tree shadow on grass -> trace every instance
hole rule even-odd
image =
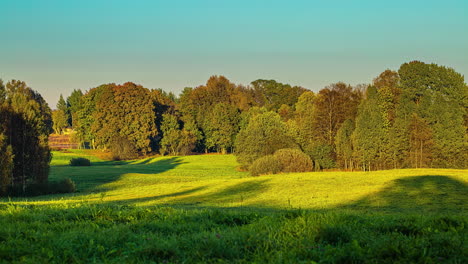
[[[206,186],[200,186],[202,187],[198,187],[185,190],[168,194],[158,195],[146,197],[137,198],[120,200],[114,202],[123,205],[134,205],[137,203],[151,202],[156,201],[167,198],[176,198],[180,196],[189,195],[203,190],[207,188]]]
[[[155,160],[151,158],[138,163],[126,162],[125,164],[117,165],[81,167],[80,168],[66,167],[68,168],[61,167],[55,168],[55,174],[63,175],[63,177],[70,177],[77,185],[77,189],[81,192],[105,192],[114,189],[106,185],[119,180],[123,175],[131,173],[140,174],[159,174],[171,170],[184,163],[180,157],[170,157],[168,158]]]
[[[148,203],[150,204],[155,203],[161,199],[170,198],[170,200],[163,204],[166,205],[181,207],[194,206],[209,204],[218,204],[222,205],[233,204],[237,204],[242,205],[243,201],[260,194],[268,188],[266,183],[270,180],[264,179],[260,180],[254,180],[229,186],[219,191],[204,193],[198,193],[207,189],[208,189],[208,186],[204,186],[185,190],[168,194],[130,199],[115,201],[120,204],[131,205],[135,205],[141,203]],[[216,207],[221,208],[224,206],[217,206]]]
[[[345,209],[361,211],[366,211],[366,210],[379,212],[412,213],[418,212],[433,213],[456,212],[462,213],[466,212],[468,203],[468,185],[456,179],[447,176],[437,175],[426,175],[422,176],[407,177],[394,180],[390,185],[373,195],[369,195],[354,202],[337,207],[340,209]]]
[[[462,214],[467,212],[468,196],[468,185],[458,180],[448,176],[436,175],[425,175],[397,179],[376,193],[352,202],[329,208],[320,208],[300,209],[313,212],[344,211],[360,213],[411,214],[425,213],[432,214],[438,214],[451,213]],[[147,206],[156,205],[170,206],[178,208],[191,209],[209,208],[216,209],[266,211],[275,212],[295,209],[291,207],[277,207],[269,205],[267,201],[253,204],[250,200],[268,190],[269,179],[258,178],[250,181],[232,185],[217,191],[207,192],[208,186],[204,186],[168,194],[161,194],[153,196],[116,201],[120,204],[133,205],[143,203]],[[170,198],[162,203],[161,199]]]
[[[188,197],[181,198],[174,201],[174,204],[179,205],[186,205],[209,204],[234,204],[232,203],[240,204],[244,203],[244,200],[247,200],[260,194],[268,189],[268,184],[267,186],[268,179],[263,179],[257,180],[258,179],[247,182],[241,183],[227,187],[219,191]]]

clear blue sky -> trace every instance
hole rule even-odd
[[[466,76],[468,72],[468,0],[450,0],[338,1],[327,1],[217,0],[168,1],[41,0],[0,0],[0,77],[5,81],[12,79],[24,80],[33,88],[41,93],[54,109],[60,93],[67,97],[73,89],[86,90],[104,83],[132,81],[150,88],[161,88],[178,94],[185,86],[194,87],[205,83],[211,75],[224,75],[236,83],[248,84],[255,79],[270,79],[301,86],[316,91],[333,82],[342,81],[352,84],[368,83],[381,72],[388,68],[396,70],[404,61],[419,60],[449,66]]]

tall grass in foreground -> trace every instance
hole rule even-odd
[[[0,213],[0,259],[4,262],[47,263],[135,263],[219,263],[223,262],[250,263],[396,263],[464,263],[468,262],[467,219],[460,216],[444,216],[362,215],[352,213],[318,212],[299,210],[287,210],[268,213],[249,210],[177,209],[169,207],[157,207],[147,208],[128,206],[83,204],[52,206],[21,206],[13,204],[3,204]]]

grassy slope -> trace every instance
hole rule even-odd
[[[80,192],[75,194],[45,196],[26,199],[16,198],[0,202],[0,262],[37,263],[220,263],[224,262],[257,263],[381,263],[464,263],[468,262],[467,201],[467,170],[447,170],[431,169],[344,173],[340,172],[309,173],[251,177],[246,173],[236,171],[235,157],[221,155],[155,158],[128,162],[108,162],[92,156],[93,167],[70,167],[66,165],[70,158],[89,155],[81,150],[73,153],[54,153],[50,178],[55,181],[69,176],[76,182]],[[227,207],[233,210],[220,210]]]
[[[467,213],[468,189],[468,171],[447,169],[414,169],[368,172],[318,172],[274,175],[257,177],[250,177],[248,173],[235,171],[237,164],[233,155],[204,155],[196,156],[151,158],[129,162],[115,162],[103,161],[80,150],[70,153],[55,152],[50,175],[51,181],[69,177],[74,180],[80,193],[68,195],[57,195],[28,199],[28,203],[42,204],[86,201],[97,202],[116,202],[129,205],[166,205],[220,207],[276,208],[330,209],[349,209],[349,210],[415,213],[446,212]],[[94,164],[90,167],[71,167],[67,165],[69,158],[80,156],[89,157]],[[14,199],[20,202],[25,199]]]

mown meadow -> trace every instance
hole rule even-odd
[[[0,203],[0,261],[16,263],[202,263],[315,263],[464,263],[468,261],[467,230],[468,174],[466,170],[446,169],[410,169],[362,172],[346,172],[338,171],[282,174],[253,177],[246,172],[238,171],[235,157],[231,155],[204,155],[159,157],[128,161],[109,161],[99,158],[92,152],[80,150],[53,153],[49,182],[70,178],[76,183],[78,192],[25,198],[2,199]],[[83,156],[91,160],[92,167],[68,167],[69,159]]]

